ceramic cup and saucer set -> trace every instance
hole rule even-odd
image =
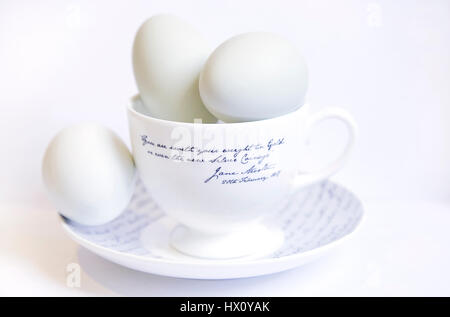
[[[355,127],[353,121],[344,110],[334,108],[311,114],[307,105],[292,113],[271,119],[245,123],[217,124],[183,123],[152,118],[144,113],[140,97],[135,96],[127,109],[134,160],[140,177],[131,201],[123,214],[108,224],[93,227],[81,225],[63,218],[63,227],[76,242],[97,254],[119,264],[141,271],[174,277],[216,279],[247,277],[268,274],[294,268],[315,258],[349,237],[359,225],[363,215],[362,203],[350,191],[326,179],[343,166],[354,143]],[[326,119],[339,119],[346,125],[350,133],[348,144],[340,158],[320,171],[305,172],[299,164],[302,146],[313,126]],[[201,142],[194,143],[196,135]]]
[[[350,191],[327,179],[344,165],[354,145],[357,126],[344,109],[330,108],[314,113],[307,103],[283,114],[255,120],[230,121],[225,119],[217,123],[185,122],[158,117],[153,114],[142,93],[132,98],[127,108],[132,155],[136,169],[135,182],[131,200],[112,221],[94,226],[84,225],[62,216],[62,226],[71,238],[87,249],[115,263],[144,272],[174,277],[204,279],[220,279],[250,277],[284,271],[301,265],[316,258],[349,238],[359,225],[363,216],[362,203]],[[305,145],[314,127],[329,119],[341,121],[348,130],[347,143],[340,156],[327,166],[313,171],[305,169],[301,159],[309,155]],[[206,105],[218,95],[202,93],[202,78],[199,87]],[[246,38],[242,45],[251,52],[251,39]],[[234,47],[225,45],[221,57],[225,56]],[[276,55],[281,44],[272,49],[271,56]],[[265,41],[265,45],[270,52],[270,42]],[[167,37],[174,33],[171,27]],[[286,85],[279,91],[286,92]]]

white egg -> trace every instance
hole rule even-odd
[[[219,46],[208,59],[201,73],[199,86],[201,98],[208,109],[215,117],[226,122],[237,122],[259,120],[279,116],[294,111],[303,105],[307,88],[307,69],[303,57],[290,42],[283,38],[274,34],[262,32],[254,32],[238,35],[228,40]]]
[[[57,134],[50,143],[43,158],[42,172],[44,183],[49,194],[50,199],[64,216],[76,222],[86,225],[99,225],[109,222],[121,214],[128,204],[133,193],[135,181],[135,168],[133,159],[126,145],[110,129],[91,123],[85,123],[66,128]]]
[[[136,35],[133,48],[133,62],[134,74],[141,98],[149,115],[162,119],[185,122],[194,122],[194,119],[200,119],[204,122],[214,122],[218,121],[206,109],[199,95],[198,85],[199,75],[204,64],[211,50],[204,38],[189,24],[172,15],[158,15],[149,19],[141,26]]]

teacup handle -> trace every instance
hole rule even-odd
[[[327,108],[316,113],[309,115],[306,125],[305,131],[307,136],[309,134],[314,126],[323,121],[329,119],[338,119],[344,123],[349,133],[347,144],[342,154],[334,161],[327,166],[317,171],[312,171],[300,170],[299,173],[294,182],[296,186],[303,186],[311,184],[327,178],[334,174],[336,172],[344,165],[348,158],[350,153],[354,146],[357,133],[357,126],[352,116],[346,111],[340,108]]]

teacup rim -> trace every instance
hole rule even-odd
[[[215,126],[228,127],[232,125],[235,126],[258,125],[265,124],[271,122],[287,119],[288,118],[308,111],[310,105],[307,101],[301,106],[297,109],[293,111],[276,117],[258,120],[252,121],[238,122],[226,123],[228,122],[214,123],[203,123],[175,121],[157,118],[142,113],[136,110],[134,106],[137,100],[141,100],[140,96],[141,95],[137,94],[129,99],[127,106],[127,111],[132,114],[143,119],[153,121],[157,123],[192,127],[200,125],[204,125],[210,127]]]

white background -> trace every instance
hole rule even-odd
[[[444,0],[416,1],[330,1],[319,0],[301,1],[230,0],[226,1],[12,1],[0,0],[0,281],[0,294],[81,295],[431,295],[450,295],[449,257],[450,189],[450,2]],[[69,124],[89,120],[109,126],[128,142],[125,106],[128,98],[137,92],[131,68],[131,47],[135,32],[146,18],[163,12],[176,14],[190,22],[205,34],[213,48],[231,36],[243,32],[261,30],[275,32],[287,37],[301,49],[308,63],[310,78],[308,100],[316,110],[329,106],[343,107],[353,114],[359,126],[358,144],[347,166],[333,178],[357,194],[364,202],[368,216],[359,237],[326,259],[292,271],[267,277],[222,282],[177,280],[138,273],[107,262],[79,248],[64,235],[58,225],[55,210],[47,200],[40,176],[40,164],[47,143],[56,132]],[[318,128],[311,152],[318,162],[337,153],[345,135],[339,126],[330,123],[328,130]],[[71,289],[65,286],[66,264],[79,262],[83,270],[81,289]],[[331,146],[320,146],[322,140]]]

